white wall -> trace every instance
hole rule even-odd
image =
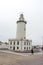
[[[1,44],[0,47],[0,49],[7,48],[9,48],[8,45],[5,44]]]
[[[26,24],[24,22],[21,22],[17,23],[17,29],[16,38],[19,39],[24,39],[25,36],[26,38]],[[25,32],[24,30],[25,27]]]
[[[13,47],[15,47],[15,51],[23,51],[27,50],[27,46],[28,48],[28,50],[31,50],[32,46],[32,42],[31,41],[23,41],[19,41],[19,45],[17,45],[17,41],[15,41],[15,45],[14,45],[14,41],[12,41],[12,46],[9,41],[9,48],[10,50],[14,50],[13,49]],[[26,45],[24,45],[24,42],[26,42]],[[19,47],[19,49],[16,48]],[[23,48],[26,47],[26,49]],[[28,42],[28,46],[27,43],[27,42]],[[10,47],[12,47],[11,49]],[[30,42],[30,45],[29,44]],[[29,48],[30,46],[30,49]]]

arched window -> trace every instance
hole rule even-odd
[[[30,47],[29,48],[30,50]]]
[[[27,49],[28,51],[28,46]]]
[[[30,41],[29,44],[30,46]]]
[[[12,41],[10,41],[10,45],[12,45]]]
[[[26,45],[26,42],[24,42],[24,45]]]
[[[14,40],[14,44],[15,46],[15,42]]]
[[[19,45],[19,41],[17,41],[17,45]]]
[[[13,47],[13,50],[15,50],[15,47]]]
[[[28,41],[27,44],[28,46]]]
[[[16,48],[19,49],[19,47]]]

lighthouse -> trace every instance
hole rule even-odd
[[[21,52],[27,52],[31,51],[32,47],[32,40],[26,39],[26,26],[27,22],[25,21],[24,16],[23,14],[20,14],[19,18],[16,23],[17,23],[16,36],[16,38],[14,39],[10,39],[8,40],[9,46],[9,48],[7,49],[16,51]]]
[[[20,14],[19,20],[17,22],[17,27],[16,38],[19,39],[26,39],[26,23],[27,23],[24,18],[24,15],[22,14]]]

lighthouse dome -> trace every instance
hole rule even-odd
[[[20,14],[19,21],[18,19],[17,23],[22,22],[26,23],[26,21],[24,19],[24,15],[22,14]]]

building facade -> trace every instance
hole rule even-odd
[[[31,50],[32,46],[32,40],[30,40],[26,39],[26,23],[27,23],[24,19],[24,18],[23,14],[21,14],[18,21],[17,22],[17,30],[16,35],[16,39],[9,39],[9,50],[20,51],[27,51]]]
[[[8,49],[9,46],[7,42],[1,42],[0,40],[0,50],[4,49],[4,50]]]

